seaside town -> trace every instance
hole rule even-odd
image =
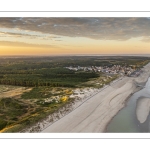
[[[108,75],[113,75],[117,74],[124,75],[131,77],[135,77],[139,76],[142,71],[138,68],[137,70],[136,66],[132,65],[128,66],[130,67],[118,65],[113,65],[112,67],[106,66],[93,66],[83,67],[79,66],[75,67],[70,66],[68,67],[64,67],[70,70],[79,71],[87,71],[92,72],[90,71],[97,72],[102,72]]]

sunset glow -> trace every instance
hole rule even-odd
[[[0,18],[0,55],[78,55],[99,54],[97,55],[106,54],[150,54],[150,18],[28,18],[24,18]]]

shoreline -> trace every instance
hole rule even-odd
[[[124,107],[123,107],[120,109],[119,110],[110,120],[105,127],[103,133],[108,133],[110,132],[107,132],[107,128],[110,123],[117,114],[125,107],[126,107],[126,105],[129,100],[129,98],[135,93],[131,93],[125,100],[124,103]]]
[[[126,107],[127,103],[128,103],[129,99],[133,94],[141,90],[141,89],[144,89],[142,87],[138,87],[136,86],[135,91],[129,95],[128,98],[126,98],[125,102],[124,102],[124,107],[122,108],[123,109],[124,107]],[[149,76],[146,77],[146,80],[144,82],[142,82],[141,81],[139,82],[137,77],[137,80],[136,79],[132,79],[135,80],[136,83],[139,83],[139,84],[144,86],[147,82],[150,76],[150,72],[149,75],[148,75],[148,70],[143,70],[146,71],[145,73]],[[112,119],[108,122],[108,124],[106,125],[104,132],[106,133],[107,132],[107,128],[109,124],[117,114],[120,112],[121,109],[116,114],[114,117],[112,117]],[[136,115],[137,115],[137,119],[139,116],[138,116],[139,114],[137,115],[137,111],[141,111],[136,108]],[[149,62],[146,66],[149,64],[150,64]],[[141,107],[140,105],[139,107]],[[139,121],[141,120],[139,119]],[[140,76],[142,75],[142,74]],[[150,71],[150,70],[149,71]],[[139,108],[140,109],[140,108]],[[143,117],[143,116],[142,116]],[[143,118],[142,119],[143,119]]]
[[[119,111],[126,106],[127,101],[131,95],[140,90],[135,83],[139,84],[144,82],[145,83],[147,82],[149,75],[150,67],[150,63],[149,63],[141,69],[144,71],[141,73],[139,77],[122,77],[112,81],[112,82],[104,87],[99,89],[98,92],[94,93],[90,96],[84,99],[85,100],[78,101],[80,104],[65,114],[55,120],[51,123],[48,123],[44,120],[39,123],[44,124],[43,127],[35,126],[35,130],[32,132],[36,132],[36,128],[42,128],[37,132],[53,133],[51,132],[58,133],[64,133],[73,132],[77,133],[81,132],[85,133],[89,132],[90,133],[94,132],[98,133],[101,132],[105,132],[107,127],[110,122]],[[54,118],[56,118],[57,114],[54,114]],[[58,114],[60,114],[60,111],[58,111]],[[30,130],[26,130],[27,133]],[[76,106],[76,100],[74,103],[75,103]],[[29,128],[33,128],[34,130],[34,127]],[[49,119],[50,121],[50,116]]]
[[[123,79],[124,77],[125,76],[121,77],[120,77],[112,81],[108,84],[101,88],[98,88],[100,89],[95,88],[96,90],[97,91],[91,94],[90,93],[89,91],[90,96],[84,98],[80,100],[81,99],[76,99],[71,102],[70,102],[64,106],[62,107],[66,107],[66,106],[71,104],[71,111],[63,114],[63,116],[61,118],[57,119],[54,121],[46,123],[46,126],[45,124],[45,123],[48,119],[46,118],[50,118],[48,117],[53,116],[54,113],[54,115],[60,112],[58,111],[61,111],[61,108],[52,114],[49,115],[44,119],[40,121],[34,125],[33,125],[30,127],[28,127],[20,131],[21,133],[26,132],[24,133],[33,132],[41,132],[56,122],[68,115],[72,112],[74,111],[90,99],[96,95],[104,90],[108,87],[111,85],[109,84],[114,84],[118,82],[118,81]],[[39,124],[44,124],[45,126],[45,127],[39,127]],[[38,129],[41,128],[43,129]]]
[[[70,119],[75,116],[73,115],[80,116],[75,113],[79,114],[75,111],[78,109],[76,109],[70,113],[52,124],[42,131],[43,132],[64,132],[84,132],[96,132],[98,131],[96,130],[95,130],[93,125],[90,125],[92,126],[92,130],[91,127],[88,127],[88,123],[89,125],[90,121],[93,121],[92,122],[97,120],[97,116],[94,120],[90,120],[94,118],[92,117],[100,111],[96,109],[99,107],[101,107],[101,108],[106,105],[106,108],[104,112],[102,109],[101,113],[102,117],[100,120],[101,121],[105,120],[103,121],[105,122],[100,125],[102,125],[100,130],[97,132],[105,132],[104,131],[105,129],[107,124],[109,123],[110,119],[115,116],[117,112],[125,106],[121,104],[128,98],[128,97],[131,93],[129,89],[126,93],[125,91],[125,97],[121,103],[119,103],[119,109],[117,109],[111,108],[113,113],[113,115],[111,114],[106,115],[106,118],[108,119],[103,119],[104,116],[102,114],[106,113],[110,110],[107,110],[108,105],[113,102],[112,96],[113,97],[115,97],[120,94],[121,91],[121,94],[123,89],[124,91],[124,86],[122,89],[119,93],[115,93],[116,89],[111,87],[114,86],[119,82],[120,80],[121,82],[125,82],[130,78],[125,77],[121,79],[116,80],[118,81],[118,82],[113,83],[113,85],[108,85],[104,88],[98,93],[89,99],[89,100],[93,100],[93,97],[99,96],[104,90],[106,94],[108,91],[108,87],[111,94],[107,96],[99,103],[98,102],[98,107],[97,105],[92,109],[90,114],[85,115],[85,118],[78,120],[78,117],[76,118],[79,123],[75,123],[76,125],[73,124],[74,128],[73,126],[74,129],[70,128],[69,131],[65,126],[69,125],[69,123],[70,121],[65,123],[65,121],[63,121],[66,116],[67,120],[66,118],[67,122]],[[80,114],[85,114],[83,109],[81,108],[85,108],[84,105],[80,105],[82,106],[77,108],[80,109],[82,113]],[[87,118],[92,114],[93,115],[89,120],[89,123],[86,121],[84,120]],[[132,84],[131,83],[127,83],[127,87],[132,88]],[[66,124],[67,125],[63,125],[63,129],[60,129],[60,127],[62,124]],[[89,102],[85,101],[85,105],[88,105]],[[106,100],[107,102],[107,106],[103,100],[105,101]],[[96,112],[94,115],[91,113],[95,112],[96,110]],[[82,126],[85,126],[85,130],[84,128]],[[98,116],[98,118],[101,117],[101,116]],[[124,78],[126,80],[124,81]],[[120,89],[120,88],[121,87],[117,88]],[[78,124],[81,124],[81,127],[80,125]],[[118,96],[117,99],[118,101]],[[109,120],[108,118],[109,115]],[[128,94],[129,92],[130,94]],[[107,100],[108,98],[108,102]],[[88,107],[90,107],[89,105]],[[126,84],[125,85],[126,87]],[[122,98],[122,95],[121,96]],[[68,118],[69,116],[69,119]]]

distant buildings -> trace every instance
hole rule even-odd
[[[118,65],[113,65],[112,67],[104,66],[91,66],[83,67],[79,66],[75,67],[69,66],[71,67],[64,67],[70,70],[78,71],[81,70],[88,72],[88,71],[91,72],[102,72],[106,74],[111,75],[117,74],[131,76],[138,76],[141,72],[141,70],[139,70],[133,69],[132,65],[129,67]]]

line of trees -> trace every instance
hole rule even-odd
[[[71,86],[71,84],[59,83],[55,82],[51,82],[41,81],[43,80],[39,81],[33,81],[35,80],[31,81],[19,80],[15,79],[17,80],[14,79],[10,80],[11,79],[6,80],[8,79],[1,79],[0,82],[0,84],[9,85],[21,86],[30,87],[46,86],[56,87],[65,86]]]

